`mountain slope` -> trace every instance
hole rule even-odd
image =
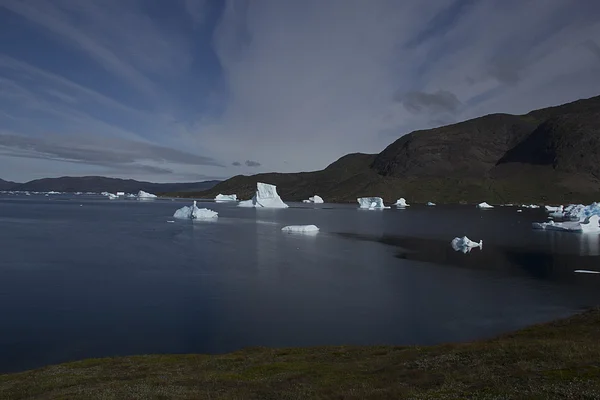
[[[181,192],[206,190],[211,188],[220,181],[210,181],[190,183],[155,183],[132,180],[128,180],[95,176],[87,176],[85,177],[71,177],[47,178],[35,180],[22,184],[13,185],[9,190],[34,191],[87,192],[101,192],[105,191],[112,192],[121,191],[132,193],[142,190],[156,193],[177,191]]]
[[[357,196],[381,196],[388,203],[402,196],[413,202],[476,202],[484,200],[496,202],[586,202],[600,199],[600,96],[553,107],[533,111],[524,115],[494,114],[439,128],[417,131],[401,137],[377,155],[354,154],[343,157],[322,171],[288,174],[262,174],[251,176],[237,176],[221,183],[207,191],[189,195],[211,197],[219,193],[236,193],[242,198],[251,197],[256,180],[276,184],[279,192],[286,201],[302,200],[316,193],[331,201],[354,202]]]
[[[18,185],[17,183],[9,181],[6,181],[2,179],[0,179],[0,190],[10,190],[17,185]]]

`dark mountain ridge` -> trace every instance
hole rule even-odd
[[[154,193],[199,191],[206,190],[211,188],[220,181],[214,180],[210,181],[187,183],[154,183],[127,179],[111,178],[96,176],[86,176],[84,177],[70,177],[48,178],[33,180],[26,183],[17,183],[4,181],[0,180],[0,190],[27,191],[34,191],[45,192],[49,191],[70,192],[114,192],[121,191],[130,193],[134,193],[142,190]]]
[[[344,156],[321,171],[283,174],[269,173],[247,176],[239,175],[220,183],[206,191],[189,193],[184,196],[209,198],[219,193],[236,193],[241,198],[251,198],[257,181],[278,185],[278,191],[284,200],[298,201],[318,193],[329,202],[355,202],[358,196],[382,196],[387,203],[402,197],[414,202],[477,202],[485,200],[495,202],[588,202],[600,199],[600,96],[533,111],[525,115],[493,114],[438,128],[415,131],[401,137],[377,155],[355,153]]]

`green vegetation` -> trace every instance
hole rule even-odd
[[[600,393],[600,309],[594,309],[564,320],[535,326],[490,340],[461,344],[451,344],[423,347],[329,347],[276,349],[254,348],[224,355],[158,355],[85,360],[16,374],[0,375],[0,399],[52,399],[61,398],[120,399],[435,399],[599,399]]]

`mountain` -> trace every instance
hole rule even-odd
[[[9,190],[16,185],[17,185],[17,183],[0,179],[0,190]]]
[[[71,177],[49,178],[40,179],[21,184],[13,184],[5,189],[1,189],[2,182],[7,181],[0,181],[0,190],[31,191],[47,192],[48,191],[71,192],[95,192],[99,193],[104,191],[113,192],[121,191],[129,193],[135,193],[141,190],[147,191],[153,193],[176,192],[200,191],[209,189],[221,181],[216,180],[190,183],[154,183],[132,180],[128,180],[95,176],[87,176],[85,177]]]
[[[250,176],[236,176],[220,183],[207,191],[187,193],[181,196],[212,197],[219,193],[236,193],[241,198],[251,198],[257,181],[275,184],[281,197],[289,201],[299,201],[317,193],[330,202],[355,202],[358,196],[381,196],[388,203],[402,196],[413,202],[479,202],[484,200],[498,203],[519,202],[542,202],[549,203],[600,201],[600,96],[557,106],[533,111],[524,115],[492,114],[448,126],[413,132],[399,138],[380,153],[372,155],[356,153],[344,156],[321,171],[283,174],[269,173]]]

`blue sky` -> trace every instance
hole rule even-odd
[[[179,0],[0,0],[0,178],[19,181],[66,175],[100,175],[165,182],[192,181],[271,171],[289,172],[321,169],[348,152],[378,152],[403,134],[495,112],[518,113],[600,94],[600,9],[600,2],[589,0],[482,0],[264,0],[239,1]]]

